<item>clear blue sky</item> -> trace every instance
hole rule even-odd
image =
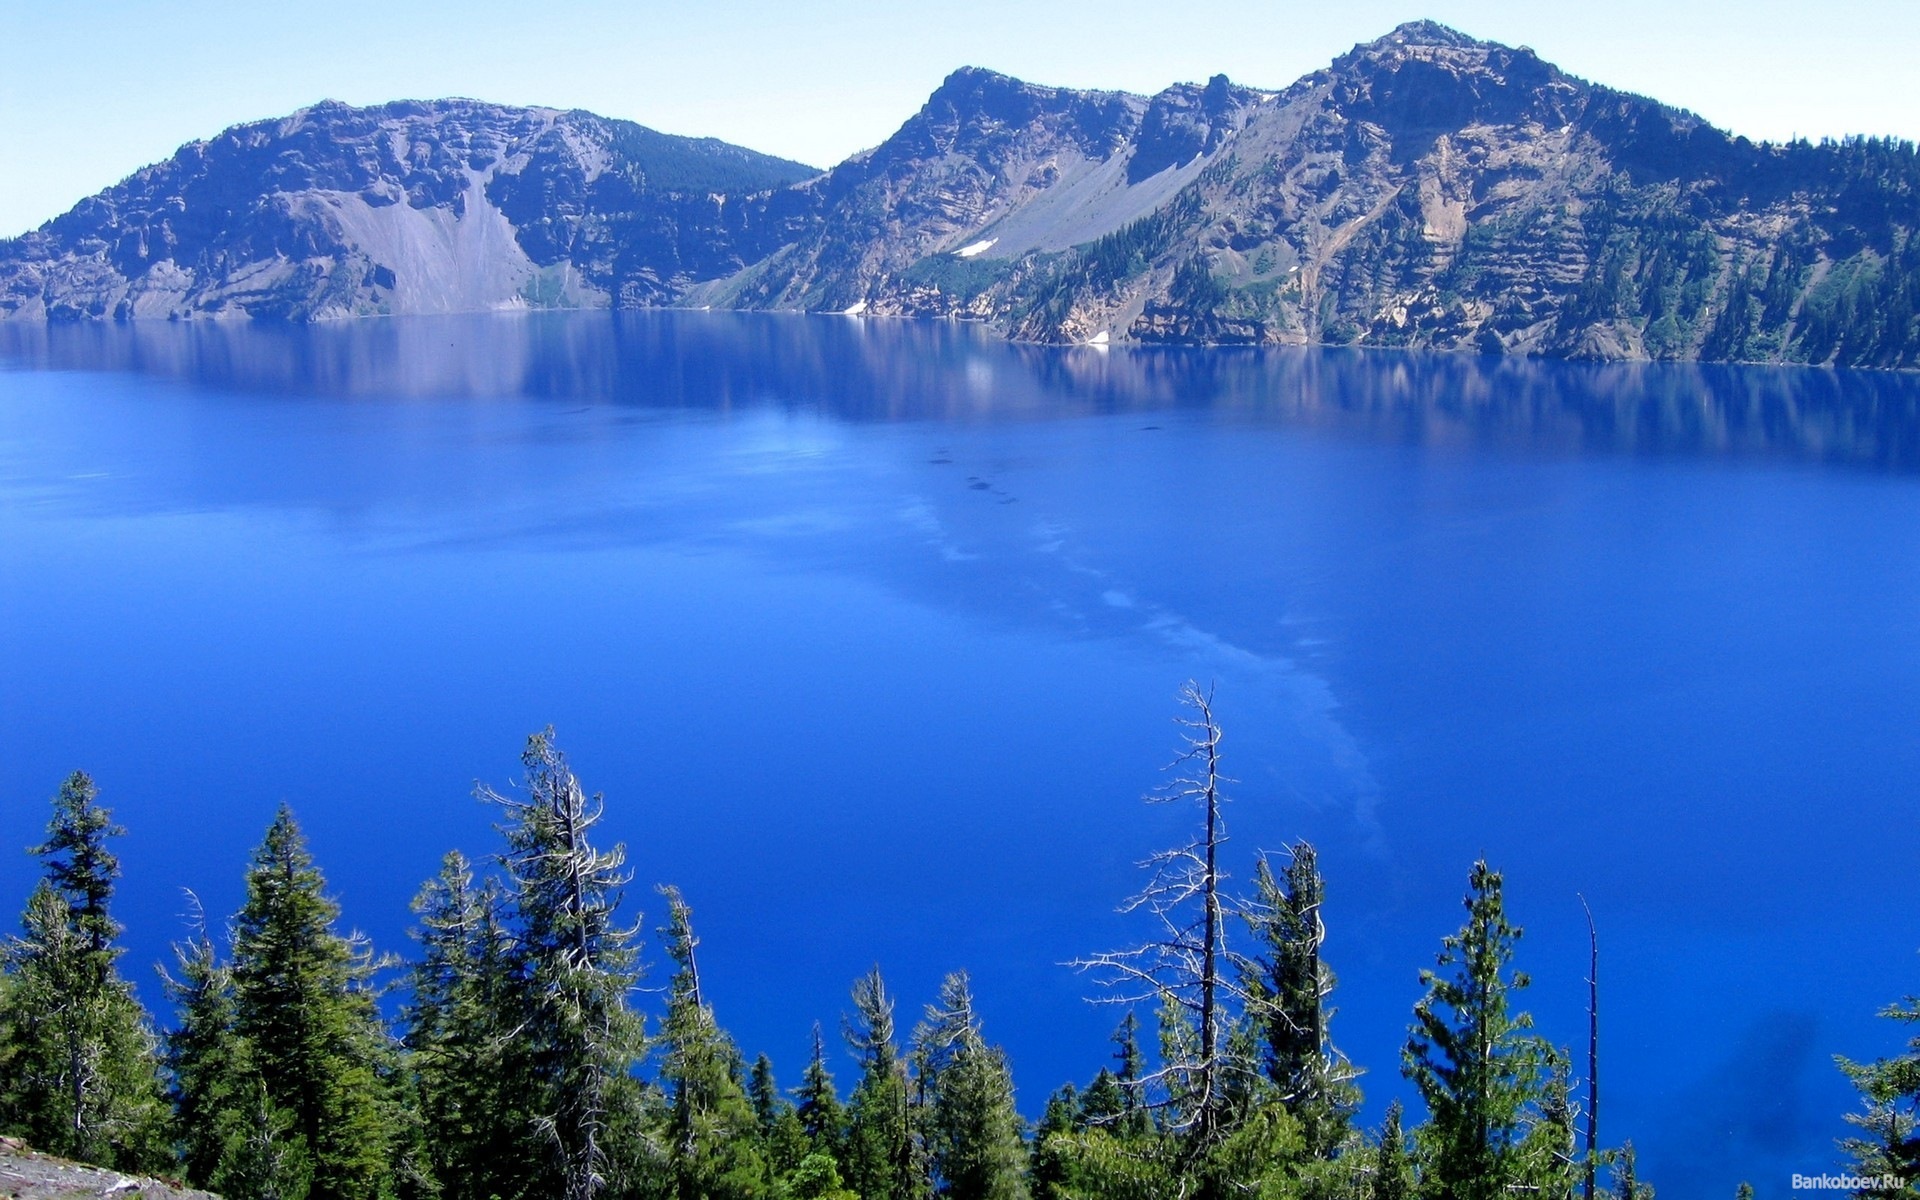
[[[1622,0],[1611,3],[1504,0],[991,0],[933,5],[909,0],[741,0],[335,1],[313,5],[235,0],[0,0],[0,237],[28,229],[181,144],[244,120],[276,116],[328,96],[356,103],[451,95],[589,109],[677,133],[715,136],[822,166],[884,139],[954,66],[983,65],[1039,82],[1145,91],[1222,72],[1247,83],[1277,88],[1406,19],[1432,16],[1480,37],[1532,47],[1574,73],[1693,109],[1717,124],[1754,137],[1866,133],[1920,136],[1920,1],[1906,0]]]

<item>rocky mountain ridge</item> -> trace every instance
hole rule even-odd
[[[719,143],[696,143],[581,114],[461,103],[357,110],[326,106],[222,135],[258,147],[255,160],[192,147],[0,250],[0,313],[30,317],[251,315],[290,318],[520,306],[712,306],[979,319],[1011,338],[1056,343],[1355,344],[1617,359],[1703,359],[1920,366],[1920,160],[1909,142],[1751,144],[1682,111],[1572,77],[1528,50],[1483,42],[1430,22],[1413,22],[1277,92],[1215,79],[1144,96],[1043,87],[972,67],[954,72],[891,139],[821,174]],[[267,152],[324,136],[338,176],[302,175]],[[680,166],[657,183],[647,165],[665,158]]]
[[[237,126],[138,173],[22,238],[0,245],[0,314],[48,319],[243,316],[301,320],[524,307],[627,307],[670,302],[692,282],[725,274],[765,256],[791,236],[765,193],[816,173],[810,168],[709,139],[680,138],[586,113],[447,100],[357,108],[328,101],[279,120]]]

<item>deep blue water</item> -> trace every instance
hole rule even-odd
[[[1830,1167],[1851,1097],[1830,1056],[1889,1053],[1899,1038],[1874,1010],[1920,987],[1920,783],[1920,379],[1869,374],[1547,363],[1385,353],[1048,350],[1001,345],[956,326],[705,314],[412,319],[304,329],[191,326],[0,328],[0,847],[34,842],[60,777],[85,767],[129,828],[120,912],[144,993],[194,894],[216,915],[237,907],[243,861],[281,800],[294,804],[352,924],[404,951],[408,900],[446,848],[491,849],[490,814],[470,797],[475,778],[509,784],[524,735],[551,722],[633,857],[631,903],[658,920],[654,882],[678,882],[695,908],[706,988],[749,1054],[765,1049],[794,1084],[812,1021],[837,1022],[849,981],[877,959],[911,1013],[953,966],[972,969],[991,1036],[1009,1046],[1029,1114],[1055,1085],[1096,1071],[1117,1013],[1085,1004],[1088,982],[1058,964],[1137,933],[1112,907],[1138,883],[1132,861],[1180,834],[1183,814],[1139,803],[1175,749],[1175,690],[1189,677],[1215,683],[1234,787],[1232,869],[1304,835],[1323,849],[1341,1046],[1365,1069],[1371,1119],[1394,1094],[1408,1013],[1478,855],[1506,872],[1538,1023],[1560,1043],[1584,1045],[1585,894],[1603,938],[1603,1135],[1634,1140],[1665,1195],[1785,1194],[1788,1173]],[[17,907],[35,864],[0,856],[0,903]]]

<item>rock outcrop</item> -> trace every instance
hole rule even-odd
[[[503,307],[695,305],[951,317],[986,321],[1009,337],[1040,342],[1355,344],[1613,359],[1697,359],[1920,367],[1920,157],[1908,142],[1750,144],[1682,111],[1572,77],[1532,54],[1417,21],[1276,92],[1217,78],[1147,96],[1041,87],[972,67],[955,72],[892,138],[822,174],[716,142],[696,142],[582,114],[450,102],[360,110],[329,104],[194,145],[0,250],[0,313],[33,318],[244,315],[299,318]]]
[[[209,1193],[181,1188],[153,1179],[126,1175],[110,1170],[74,1163],[31,1151],[14,1139],[0,1137],[0,1195],[15,1200],[219,1200]]]

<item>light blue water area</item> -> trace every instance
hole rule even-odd
[[[216,918],[238,906],[243,860],[282,800],[295,806],[352,924],[403,951],[410,897],[447,848],[491,849],[490,814],[470,797],[475,778],[507,786],[524,736],[552,722],[634,864],[630,903],[659,921],[655,882],[678,882],[695,908],[706,990],[749,1054],[765,1049],[794,1084],[812,1021],[835,1027],[849,982],[877,959],[911,1011],[954,966],[972,969],[991,1036],[1009,1047],[1029,1114],[1058,1083],[1097,1071],[1118,1013],[1084,1003],[1088,982],[1057,964],[1144,933],[1111,910],[1138,882],[1132,862],[1183,834],[1185,814],[1139,803],[1175,750],[1175,691],[1189,677],[1216,685],[1233,787],[1231,869],[1244,882],[1255,850],[1313,838],[1329,878],[1329,959],[1340,974],[1335,1039],[1366,1070],[1369,1120],[1395,1095],[1407,1016],[1478,855],[1506,871],[1540,1027],[1583,1053],[1587,896],[1603,938],[1603,1136],[1636,1141],[1647,1174],[1672,1195],[1783,1194],[1789,1172],[1829,1168],[1851,1097],[1829,1056],[1889,1053],[1898,1035],[1874,1010],[1919,986],[1920,382],[1907,377],[1298,351],[1090,351],[1005,346],[957,326],[707,314],[595,315],[374,322],[308,329],[154,326],[0,331],[0,846],[34,842],[59,778],[85,767],[129,828],[121,914],[144,993],[194,894]],[[34,863],[0,857],[0,902],[25,897]]]

